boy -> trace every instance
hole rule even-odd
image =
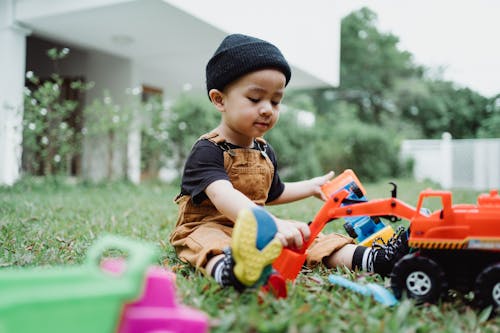
[[[291,69],[279,49],[266,41],[246,35],[232,34],[224,39],[206,66],[206,79],[208,96],[214,106],[221,114],[221,122],[213,131],[202,136],[194,145],[185,165],[180,192],[175,201],[179,204],[179,218],[170,239],[180,259],[213,276],[218,283],[224,286],[231,285],[238,289],[265,284],[272,271],[271,264],[280,253],[282,246],[300,248],[310,235],[308,224],[274,217],[260,207],[269,204],[279,204],[299,200],[313,195],[324,200],[320,187],[333,177],[333,173],[303,181],[291,183],[282,182],[277,171],[276,157],[272,148],[262,137],[276,124],[285,89],[291,77]],[[394,262],[408,251],[405,233],[400,233],[386,246],[370,248],[355,245],[351,238],[333,233],[318,237],[307,252],[309,265],[323,263],[328,267],[343,266],[377,272],[386,276],[390,271]]]

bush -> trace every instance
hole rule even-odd
[[[164,107],[160,96],[155,96],[141,104],[141,112],[147,116],[143,118],[147,121],[141,125],[141,170],[147,178],[156,179],[160,168],[166,164],[164,160],[166,156],[171,155],[171,149],[169,143],[169,134],[167,130],[168,126],[168,112]]]
[[[340,109],[336,115],[332,114],[326,115],[318,120],[320,136],[315,142],[315,150],[319,156],[320,162],[323,170],[333,170],[339,173],[346,169],[353,169],[360,179],[364,181],[375,181],[385,177],[393,177],[403,174],[405,170],[399,159],[399,142],[396,135],[385,128],[360,122],[347,106]]]
[[[478,138],[498,138],[500,131],[500,93],[498,95],[492,98],[489,106],[488,104],[487,110],[488,116],[481,120],[481,125],[478,131]]]
[[[310,127],[301,123],[298,115],[298,111],[293,109],[288,109],[280,114],[280,118],[276,126],[271,131],[266,134],[266,138],[275,151],[278,159],[278,165],[281,177],[289,181],[295,181],[317,176],[323,173],[320,161],[314,150],[310,148],[312,143],[316,142],[317,134],[314,127]]]
[[[211,131],[218,125],[220,118],[220,114],[211,104],[206,96],[194,96],[185,94],[178,97],[175,103],[171,107],[169,119],[168,133],[174,160],[176,161],[175,166],[177,170],[182,170],[185,160],[193,145],[200,136]]]
[[[336,133],[340,141],[344,142],[343,149],[344,154],[340,154],[335,165],[341,169],[345,169],[349,168],[354,169],[359,176],[368,181],[374,181],[382,177],[395,176],[398,172],[398,147],[392,142],[390,137],[383,131],[376,127],[359,123],[344,127]]]
[[[93,83],[87,83],[77,80],[68,84],[58,73],[53,73],[49,79],[43,80],[30,71],[25,74],[28,85],[25,89],[24,102],[23,129],[23,167],[28,173],[48,176],[71,174],[71,165],[76,156],[80,153],[82,134],[79,130],[81,126],[81,118],[73,114],[79,106],[78,101],[69,99],[67,95],[67,90],[72,90],[73,96],[76,91],[85,91],[92,87]],[[65,48],[58,50],[54,48],[47,51],[48,56],[53,62],[56,69],[58,61],[66,57],[69,53],[69,49]]]

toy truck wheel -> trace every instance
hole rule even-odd
[[[500,309],[500,263],[497,263],[486,268],[480,273],[476,279],[475,285],[474,298],[475,302],[479,307],[483,308],[493,304],[493,309]]]
[[[421,256],[416,253],[412,253],[405,256],[396,263],[391,274],[391,286],[396,297],[400,299],[404,293],[409,298],[415,299],[417,303],[435,302],[447,288],[445,276],[443,271],[436,262],[428,258]]]
[[[358,237],[358,236],[356,232],[350,223],[346,223],[343,225],[345,230],[349,236],[355,239]]]

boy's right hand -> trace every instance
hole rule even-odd
[[[275,218],[276,223],[278,230],[276,236],[281,242],[283,246],[296,249],[300,249],[309,239],[310,235],[310,231],[309,226],[305,223],[297,221],[278,219],[280,218]]]

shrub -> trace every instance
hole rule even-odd
[[[81,118],[75,117],[73,113],[79,106],[78,101],[66,98],[63,92],[67,89],[83,91],[91,88],[93,83],[85,83],[81,81],[73,81],[66,87],[66,81],[57,73],[52,74],[48,80],[42,80],[30,71],[25,74],[29,84],[25,89],[23,124],[23,159],[24,169],[30,173],[49,176],[55,174],[69,174],[73,158],[80,153],[82,133],[78,130],[81,126]],[[58,50],[54,48],[47,51],[47,54],[57,68],[57,62],[69,55],[69,49]]]
[[[220,118],[220,114],[214,108],[209,101],[206,95],[198,96],[183,94],[177,98],[176,102],[172,106],[170,111],[168,131],[170,145],[172,152],[172,157],[175,162],[175,168],[180,171],[193,145],[201,135],[210,131],[218,125]]]
[[[276,126],[271,131],[266,134],[266,138],[275,151],[278,158],[278,166],[281,177],[289,181],[300,180],[320,175],[323,171],[318,157],[311,145],[316,141],[317,135],[315,131],[316,126],[308,126],[302,123],[297,110],[291,109],[281,112],[279,120]]]
[[[164,161],[165,156],[171,155],[171,148],[168,141],[170,136],[168,132],[168,110],[165,110],[162,101],[161,96],[154,96],[141,104],[141,111],[145,116],[145,121],[141,127],[141,169],[148,178],[157,178],[159,170],[165,164]]]
[[[322,127],[318,128],[319,137],[315,140],[314,149],[318,154],[323,171],[332,169],[338,173],[346,169],[353,169],[359,177],[365,181],[375,181],[385,177],[393,177],[403,174],[405,168],[401,163],[399,157],[399,142],[396,135],[386,128],[361,122],[355,118],[349,107],[339,109],[337,114],[327,114],[317,122]]]

